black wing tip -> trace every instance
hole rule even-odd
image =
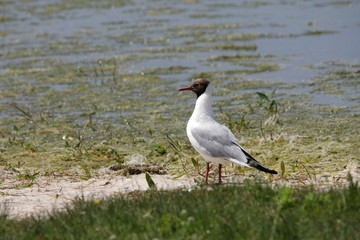
[[[240,146],[240,148],[245,155],[248,161],[249,166],[255,168],[261,171],[272,174],[278,174],[277,171],[263,167],[261,164],[248,153],[242,148]]]
[[[278,174],[278,172],[274,170],[269,169],[271,170],[267,173],[274,174]]]
[[[274,170],[266,168],[260,165],[259,165],[255,167],[257,169],[264,172],[272,174],[278,174],[278,172]]]

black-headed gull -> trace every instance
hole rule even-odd
[[[206,176],[206,185],[208,182],[208,176],[210,168],[210,162],[213,163],[219,164],[219,183],[221,183],[221,174],[222,164],[231,163],[252,168],[272,174],[277,174],[277,172],[273,170],[264,167],[239,145],[236,138],[230,130],[230,129],[216,121],[214,115],[212,108],[212,96],[213,86],[205,79],[201,78],[194,81],[191,86],[179,89],[179,91],[189,90],[194,92],[197,96],[195,108],[188,122],[186,130],[187,131],[187,135],[192,145],[199,154],[204,158],[207,163]]]

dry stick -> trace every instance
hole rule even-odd
[[[21,108],[15,103],[10,103],[12,104],[8,104],[13,107],[22,113],[22,116],[27,120],[31,122],[35,123],[35,122],[32,115],[31,114],[31,113],[26,111]]]
[[[182,159],[185,158],[185,156],[176,145],[177,145],[173,139],[167,134],[166,135],[166,136],[171,147],[174,148],[175,151],[183,157],[184,158],[180,158],[182,167],[185,172],[188,172],[188,170],[183,160],[182,162]]]

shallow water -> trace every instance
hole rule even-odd
[[[99,3],[92,1],[40,1],[7,1],[2,4],[2,18],[1,73],[2,103],[17,103],[26,104],[35,109],[40,106],[38,95],[52,96],[50,90],[58,93],[79,91],[73,88],[80,83],[91,84],[100,91],[104,82],[121,83],[127,81],[126,74],[133,74],[132,80],[143,79],[137,76],[155,76],[159,78],[147,87],[129,84],[128,88],[137,88],[120,97],[142,100],[142,94],[133,93],[147,91],[149,86],[161,90],[153,96],[167,101],[168,95],[163,95],[163,91],[173,91],[184,85],[201,73],[214,80],[219,88],[238,81],[264,81],[268,83],[266,89],[278,89],[279,94],[288,94],[307,95],[309,103],[333,105],[338,107],[359,106],[359,64],[360,48],[356,47],[360,35],[359,16],[360,4],[356,1],[259,1],[255,2],[223,1],[159,1],[155,2],[139,1],[103,1]],[[328,84],[320,88],[317,79],[323,76],[331,76],[323,81],[330,82],[332,71],[343,71],[355,75],[355,80],[350,81],[345,77],[337,79],[335,84]],[[240,95],[247,90],[232,84],[232,91]],[[9,108],[2,106],[0,115],[6,116]],[[69,95],[68,101],[77,101],[76,97]],[[265,89],[251,87],[253,92]],[[55,74],[53,68],[60,68]],[[86,74],[86,79],[78,80]],[[14,94],[12,87],[17,88]],[[174,102],[182,103],[181,99]],[[178,70],[172,68],[181,66]]]

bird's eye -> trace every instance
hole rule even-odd
[[[195,86],[196,87],[197,87],[201,84],[197,83],[193,85]]]

